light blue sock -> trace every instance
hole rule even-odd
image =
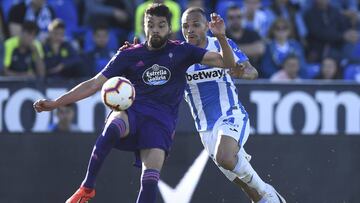
[[[241,155],[239,155],[238,158],[238,162],[233,170],[234,173],[237,174],[240,179],[250,187],[255,189],[260,195],[262,195],[266,193],[266,183],[263,181],[252,167],[248,161]]]

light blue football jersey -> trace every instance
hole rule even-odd
[[[227,116],[235,114],[247,114],[244,108],[239,100],[236,88],[231,77],[228,73],[228,69],[217,68],[199,64],[194,64],[188,68],[186,74],[187,84],[185,90],[185,99],[189,105],[195,122],[195,125],[198,131],[207,131],[212,129],[216,121],[222,116]],[[233,51],[236,62],[240,63],[248,61],[248,57],[242,52],[232,40],[228,39],[228,41]],[[220,45],[216,38],[207,36],[208,42],[206,49],[212,51],[220,52]]]

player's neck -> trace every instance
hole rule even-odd
[[[208,41],[207,37],[204,38],[206,39],[202,41],[199,45],[199,47],[204,48],[206,48],[208,43]]]

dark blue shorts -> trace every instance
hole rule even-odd
[[[157,120],[149,116],[144,115],[129,108],[127,111],[130,129],[129,134],[127,137],[121,139],[116,143],[115,148],[121,150],[127,151],[131,151],[135,152],[136,158],[135,166],[141,166],[141,162],[139,154],[140,150],[144,149],[157,148],[162,149],[168,154],[170,150],[173,141],[174,133],[174,129],[168,129],[170,128]]]

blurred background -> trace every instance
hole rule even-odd
[[[354,0],[167,0],[0,0],[0,203],[35,202],[64,202],[80,184],[85,172],[89,155],[97,136],[101,131],[108,110],[103,106],[99,93],[75,104],[62,107],[53,112],[35,113],[31,104],[39,98],[55,98],[80,82],[97,74],[125,41],[132,41],[134,36],[144,40],[143,27],[143,14],[148,5],[154,2],[166,3],[172,13],[172,39],[183,40],[180,23],[181,14],[187,7],[196,6],[204,8],[207,13],[217,12],[224,18],[227,28],[227,34],[250,59],[259,72],[259,79],[255,81],[235,80],[239,93],[239,97],[250,115],[252,134],[245,147],[253,157],[251,162],[262,178],[272,184],[285,196],[289,203],[357,203],[360,196],[360,0]],[[208,203],[227,202],[249,202],[242,192],[226,180],[210,160],[200,155],[202,148],[188,108],[184,102],[180,109],[180,115],[173,152],[167,161],[161,177],[164,184],[160,189],[159,202],[173,203],[204,202]],[[133,155],[113,150],[102,171],[97,184],[97,195],[93,202],[134,202],[138,191],[140,171],[132,167]],[[194,178],[186,184],[194,185],[194,191],[183,198],[163,201],[171,196],[171,190],[166,190],[167,186],[174,189],[190,169],[196,170],[199,178]]]

